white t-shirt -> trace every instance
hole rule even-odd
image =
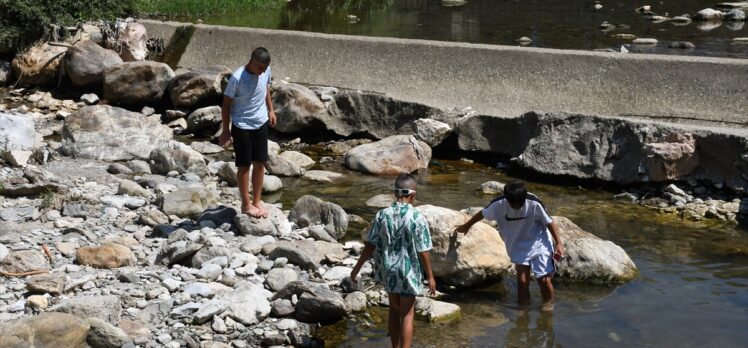
[[[500,197],[493,201],[482,211],[484,218],[497,221],[497,228],[505,244],[507,252],[512,263],[526,265],[532,259],[540,255],[551,255],[553,251],[553,245],[551,235],[547,227],[552,221],[539,201],[534,195],[529,194],[522,208],[518,210],[513,209],[505,198]]]

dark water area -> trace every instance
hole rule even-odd
[[[748,58],[748,44],[731,42],[733,38],[748,36],[745,22],[694,22],[683,25],[671,22],[655,23],[633,10],[644,5],[651,5],[651,10],[659,15],[670,17],[686,14],[694,15],[703,8],[715,8],[719,2],[692,0],[649,2],[627,0],[619,1],[599,1],[603,9],[595,10],[596,1],[542,0],[471,0],[461,7],[444,7],[439,0],[294,0],[277,8],[209,16],[201,18],[206,24],[293,30],[327,33],[450,41],[504,45],[518,45],[517,39],[524,36],[533,40],[529,47],[593,50],[619,49],[625,44],[630,52]],[[633,45],[630,39],[617,38],[617,34],[631,34],[641,38],[654,38],[660,41],[655,45]],[[695,45],[696,49],[672,49],[667,47],[673,41],[688,41]],[[601,31],[600,24],[606,21],[619,27],[610,31]],[[184,21],[193,21],[198,18],[178,18]],[[349,15],[358,18],[352,20]]]
[[[640,206],[613,200],[614,192],[528,181],[530,189],[544,200],[552,214],[566,216],[589,232],[620,245],[639,267],[640,275],[630,283],[606,286],[556,282],[557,302],[553,314],[541,313],[536,283],[531,288],[534,304],[529,311],[519,311],[516,306],[516,283],[513,278],[450,295],[444,300],[461,306],[463,313],[461,322],[449,324],[416,323],[416,347],[744,347],[748,339],[748,232],[728,223],[683,221],[676,215],[665,215]],[[486,166],[455,161],[434,161],[428,174],[421,175],[417,199],[424,204],[432,204],[457,209],[484,205],[494,197],[474,191],[480,183],[491,180],[506,182],[510,177]],[[347,173],[348,179],[334,185],[324,185],[296,179],[284,179],[285,188],[282,194],[267,198],[283,203],[286,209],[301,195],[312,194],[341,205],[347,211],[370,220],[378,209],[365,206],[364,202],[374,195],[388,192],[394,178],[361,175],[337,167],[324,169]],[[371,319],[344,321],[322,329],[318,335],[327,339],[330,347],[382,347],[390,345],[386,330],[386,308],[375,308],[370,311]],[[348,238],[352,239],[367,226],[360,224],[349,227]]]

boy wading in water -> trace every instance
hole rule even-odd
[[[402,174],[396,178],[394,194],[397,200],[389,207],[379,211],[373,221],[372,227],[368,234],[362,254],[349,276],[354,282],[364,262],[374,255],[374,278],[383,284],[389,296],[389,314],[388,327],[392,345],[396,348],[409,348],[412,341],[415,297],[422,293],[423,275],[422,267],[427,273],[430,294],[434,294],[436,285],[433,275],[428,251],[433,247],[426,218],[412,206],[416,193],[416,179],[408,174]]]
[[[222,107],[222,133],[219,137],[219,145],[226,146],[233,141],[236,160],[238,185],[242,201],[241,212],[254,217],[266,217],[268,213],[261,200],[264,177],[264,164],[268,159],[268,127],[274,127],[276,122],[269,86],[271,81],[270,56],[266,48],[260,47],[253,50],[249,63],[233,72],[229,80],[224,95]],[[249,195],[249,180],[250,164],[252,168],[251,179],[253,191],[253,197],[251,201]]]
[[[513,181],[504,186],[504,195],[495,199],[485,208],[476,214],[464,224],[456,228],[456,232],[467,234],[472,225],[484,219],[497,221],[497,228],[505,244],[510,261],[516,265],[518,302],[521,307],[529,305],[530,301],[529,285],[531,271],[539,284],[543,300],[543,310],[553,310],[554,291],[551,279],[555,271],[554,259],[558,261],[563,254],[563,245],[560,239],[557,225],[547,214],[540,200],[535,195],[528,194],[525,184],[520,181]]]

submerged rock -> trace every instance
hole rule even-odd
[[[444,324],[459,321],[461,317],[461,310],[459,306],[455,304],[434,300],[426,297],[417,297],[415,305],[415,312],[416,318],[427,322]]]

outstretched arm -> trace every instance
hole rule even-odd
[[[429,290],[429,295],[435,295],[436,291],[436,284],[433,273],[430,260],[430,255],[428,251],[423,252],[418,253],[419,258],[425,269],[428,278]]]
[[[464,233],[466,234],[473,225],[479,221],[483,220],[484,217],[482,211],[477,212],[472,218],[462,225],[457,227],[454,232]]]
[[[360,270],[363,265],[372,255],[375,249],[374,245],[368,242],[365,242],[365,246],[362,253],[353,269],[350,274],[351,280],[355,282],[358,274]]]

